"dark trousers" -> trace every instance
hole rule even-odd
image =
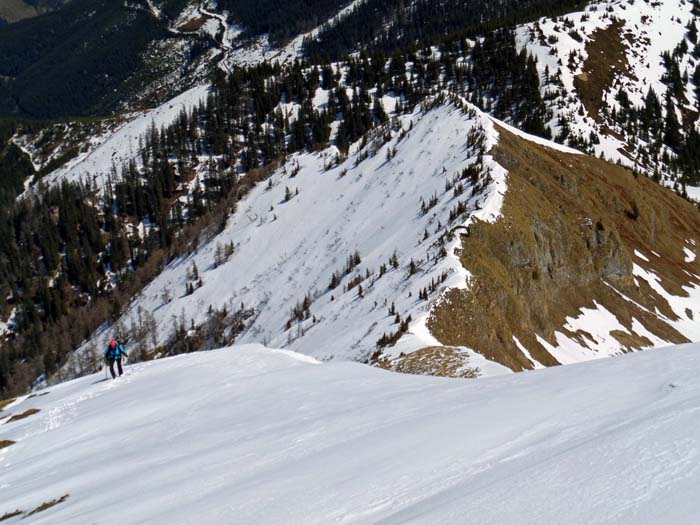
[[[118,371],[120,377],[123,373],[122,365],[121,363],[121,359],[117,359],[117,360],[109,358],[108,360],[110,372],[112,376],[113,379],[116,378],[114,367],[115,361],[117,364]]]

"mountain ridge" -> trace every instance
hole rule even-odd
[[[159,334],[133,344],[133,351],[140,355],[157,354],[162,344],[184,338],[232,337],[243,343],[259,341],[292,349],[313,348],[313,357],[368,360],[396,370],[427,348],[445,345],[448,355],[424,360],[424,370],[434,369],[442,359],[460,364],[453,373],[500,373],[500,369],[478,355],[514,370],[594,359],[638,349],[686,342],[699,336],[693,321],[700,313],[700,279],[695,259],[687,263],[688,253],[697,254],[693,234],[700,229],[698,210],[650,180],[567,148],[495,123],[486,115],[454,98],[417,112],[382,139],[381,133],[353,148],[347,160],[334,166],[335,149],[293,157],[253,191],[221,233],[208,240],[194,255],[174,262],[131,304],[120,320],[88,341],[69,360],[67,369],[89,369],[108,339],[125,332]],[[250,309],[240,332],[211,332],[212,321],[222,316],[241,315]],[[397,232],[389,229],[388,243],[379,243],[392,222],[420,233],[413,248]],[[408,195],[420,196],[415,217],[405,216],[407,182],[418,175]],[[345,192],[356,192],[346,208],[338,204],[324,208],[321,202],[338,193],[337,202],[346,202]],[[384,204],[375,203],[381,187],[394,177],[395,189],[386,193]],[[310,210],[324,229],[301,227]],[[378,217],[389,201],[395,206],[386,225]],[[532,197],[528,185],[547,197]],[[239,267],[244,260],[253,265],[248,271]],[[365,217],[374,206],[368,231]],[[499,251],[509,237],[512,248]],[[467,164],[452,164],[466,154]],[[227,245],[233,246],[229,256],[221,255]],[[672,260],[681,267],[669,274]],[[274,232],[269,240],[263,232],[269,227]],[[606,323],[588,321],[602,315]],[[362,245],[372,240],[371,253]]]
[[[463,242],[460,259],[474,274],[468,293],[448,292],[449,297],[434,312],[430,326],[444,344],[478,348],[513,368],[575,362],[585,355],[593,359],[628,350],[686,342],[700,337],[694,321],[699,313],[695,234],[700,226],[697,207],[673,198],[673,194],[648,179],[589,157],[545,150],[502,129],[494,157],[509,170],[509,182],[502,217],[496,226],[475,224]]]
[[[631,191],[630,176],[647,176],[685,195],[692,194],[692,146],[697,130],[676,114],[679,98],[671,93],[665,105],[649,94],[646,109],[634,108],[643,89],[632,86],[627,104],[619,86],[630,86],[608,58],[591,64],[587,57],[623,34],[620,13],[633,12],[646,32],[669,25],[675,38],[652,49],[644,38],[624,48],[624,58],[636,68],[650,66],[654,89],[690,90],[695,80],[673,72],[692,65],[693,4],[683,5],[683,21],[668,18],[676,0],[640,5],[606,1],[587,5],[584,11],[493,31],[473,39],[459,35],[387,56],[380,45],[332,63],[301,59],[309,42],[370,4],[354,3],[343,6],[330,21],[274,50],[264,36],[254,42],[238,40],[245,30],[232,24],[229,14],[195,2],[174,14],[167,31],[199,31],[215,41],[204,62],[214,71],[207,81],[148,111],[135,111],[112,119],[11,128],[9,141],[31,156],[35,171],[18,203],[35,202],[28,216],[35,230],[52,232],[47,239],[29,237],[13,215],[3,226],[19,249],[8,251],[3,312],[8,346],[22,378],[32,374],[64,378],[91,370],[106,336],[115,333],[131,338],[130,347],[141,359],[218,346],[238,338],[284,346],[311,337],[317,356],[369,360],[383,367],[440,372],[442,358],[453,373],[473,375],[503,366],[518,370],[695,339],[691,324],[696,314],[696,281],[694,236],[665,236],[665,247],[637,242],[641,231],[654,238],[653,220],[665,229],[669,213]],[[530,162],[543,170],[531,184],[551,188],[555,201],[530,193],[543,209],[553,209],[522,233],[524,254],[496,254],[499,237],[481,250],[492,258],[482,265],[511,267],[513,257],[529,265],[530,281],[539,281],[541,309],[524,305],[527,332],[506,312],[499,321],[484,307],[474,321],[491,333],[475,338],[435,339],[423,322],[435,300],[459,278],[461,287],[472,277],[468,266],[453,251],[471,229],[469,196],[492,188],[491,157],[479,133],[444,115],[464,136],[464,144],[478,144],[476,163],[449,173],[455,159],[430,158],[422,143],[404,151],[400,143],[412,130],[398,129],[429,108],[444,113],[446,100],[475,112],[489,130],[496,124],[513,151],[496,147],[500,161],[518,171]],[[361,221],[356,208],[380,195],[363,164],[401,185],[404,175],[390,170],[402,156],[426,172],[405,176],[418,183],[399,197],[417,214],[386,224],[378,239],[405,229],[416,245],[402,247],[408,261],[387,244],[367,263],[356,232],[338,233],[345,252],[335,254],[333,239],[325,239],[335,259],[302,293],[286,281],[258,297],[249,285],[265,290],[267,280],[238,275],[243,287],[225,301],[208,277],[237,257],[234,237],[209,244],[228,224],[255,223],[262,232],[281,212],[302,204],[325,210],[310,181],[319,173],[348,172],[367,182],[367,196],[358,190],[349,225],[372,224],[374,209]],[[546,151],[529,146],[534,141],[562,153],[573,147],[608,158],[626,142],[647,164],[632,164],[633,173],[583,158],[566,167]],[[562,297],[553,274],[578,265],[576,252],[596,271],[581,270],[588,280],[568,305],[555,305]],[[369,323],[356,307],[375,292],[365,287],[392,272],[407,274],[392,285],[397,292],[379,297]],[[164,285],[139,312],[137,295],[162,272],[162,281],[177,273],[175,292]],[[462,147],[439,125],[420,129],[423,142]],[[690,205],[654,188],[657,201],[689,218],[694,212]],[[624,282],[623,298],[600,278],[609,266]],[[580,208],[575,193],[578,184],[587,198],[576,226],[561,207]],[[528,295],[534,293],[533,283],[518,276],[516,282],[494,279]],[[167,5],[143,5],[138,14],[159,21]],[[584,76],[599,87],[600,106],[581,89]],[[528,223],[537,213],[522,202],[515,205],[519,222]],[[564,146],[531,137],[519,143],[518,128],[569,144]],[[276,197],[261,207],[249,197],[265,188]],[[424,271],[447,257],[454,263],[447,274]],[[355,327],[341,325],[339,307],[359,321]],[[32,250],[50,255],[16,264],[18,252],[27,257]],[[325,211],[316,220],[339,223],[337,216]],[[590,112],[609,103],[612,108],[593,119]],[[7,384],[7,366],[0,361],[0,384]],[[501,303],[513,290],[491,290]],[[245,259],[260,262],[262,254],[251,248]],[[43,210],[38,199],[47,190],[50,209]],[[77,236],[74,213],[85,214]],[[590,195],[610,203],[611,210],[601,208]],[[340,301],[317,309],[316,299]],[[337,288],[358,298],[339,300]],[[294,237],[275,223],[279,238]],[[632,227],[634,244],[625,237],[628,222]],[[340,350],[329,343],[339,337],[345,341]],[[633,299],[646,290],[654,300]],[[601,330],[585,326],[604,319]],[[198,264],[184,272],[182,260]],[[476,222],[473,231],[491,236]],[[441,217],[429,223],[438,204]],[[316,273],[312,263],[298,271]],[[327,186],[331,193],[348,182]],[[299,261],[283,257],[295,269]],[[388,208],[391,192],[380,203]],[[89,314],[75,316],[90,304]],[[437,187],[428,181],[444,177]],[[531,158],[517,158],[521,149]],[[254,245],[255,233],[244,244]]]

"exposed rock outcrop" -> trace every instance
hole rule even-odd
[[[679,328],[678,321],[690,321],[700,309],[700,303],[681,313],[677,304],[669,304],[668,295],[688,298],[688,290],[700,285],[698,262],[694,259],[695,239],[700,233],[700,211],[690,203],[644,177],[636,177],[628,170],[588,156],[564,154],[538,145],[500,129],[501,141],[491,154],[509,171],[509,189],[505,199],[502,218],[494,224],[476,223],[471,226],[469,238],[464,235],[460,259],[472,276],[467,290],[451,289],[433,308],[427,326],[444,345],[469,347],[516,371],[533,367],[536,361],[547,366],[567,361],[556,350],[565,342],[599,353],[603,332],[609,339],[607,346],[622,352],[660,344],[659,342],[682,343],[689,339]],[[601,312],[620,325],[594,335],[576,327],[571,321],[581,316],[583,309]],[[642,279],[640,273],[649,272],[654,278]]]

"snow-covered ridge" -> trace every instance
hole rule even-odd
[[[424,325],[431,304],[447,287],[466,287],[468,274],[453,251],[459,246],[459,235],[451,235],[444,245],[441,240],[449,229],[475,220],[496,221],[506,188],[506,171],[487,155],[479,169],[482,148],[475,143],[483,139],[486,152],[496,144],[497,134],[489,117],[472,109],[466,113],[451,104],[427,111],[420,110],[396,120],[395,127],[374,133],[362,151],[356,143],[347,159],[336,165],[339,153],[334,146],[319,153],[296,154],[266,182],[261,183],[243,200],[223,231],[186,260],[175,261],[141,293],[119,322],[124,327],[138,325],[139,311],[153,313],[160,344],[173,337],[174,320],[183,320],[187,327],[205,323],[213,310],[239,311],[254,308],[254,317],[239,340],[305,351],[318,358],[365,359],[372,355],[381,336],[397,332],[396,313],[404,320],[413,319],[408,332],[395,352],[414,350],[437,344]],[[476,186],[469,180],[460,181],[459,190],[445,185],[469,167],[483,171]],[[107,330],[96,335],[76,353],[74,360],[91,348],[101,348],[113,331]],[[291,311],[308,297],[308,313],[300,318]],[[194,266],[202,285],[188,295]],[[233,254],[222,264],[217,264],[222,248],[233,246]],[[348,269],[348,259],[358,253],[360,261]],[[337,288],[329,289],[334,274],[341,276]],[[421,290],[433,287],[428,300],[420,298]],[[461,219],[449,219],[459,206]]]
[[[519,129],[494,117],[490,116],[489,117],[492,121],[509,132],[519,137],[527,140],[536,144],[568,154],[580,155],[582,153],[577,150],[537,136],[532,135],[522,131]]]
[[[317,364],[298,354],[270,350],[257,346],[241,346],[128,366],[124,377],[112,382],[99,373],[51,388],[44,396],[20,399],[0,414],[0,439],[17,442],[0,451],[0,514],[21,511],[7,525],[71,523],[308,523],[454,523],[469,522],[489,524],[589,523],[670,524],[698,522],[700,509],[695,493],[700,482],[700,421],[696,415],[700,407],[700,346],[690,345],[596,362],[473,381],[400,375],[353,363]],[[66,500],[25,520],[26,512],[66,495]],[[9,417],[32,409],[41,411],[21,420],[8,422]]]
[[[74,374],[93,366],[86,356],[101,352],[116,330],[126,329],[133,334],[147,325],[148,343],[132,341],[129,350],[154,352],[157,346],[173,342],[177,328],[209,327],[217,311],[240,316],[246,323],[236,342],[257,343],[306,352],[318,359],[365,360],[372,357],[384,337],[396,335],[397,344],[383,347],[382,359],[391,361],[421,349],[442,346],[425,325],[434,307],[440,304],[448,289],[468,289],[473,274],[463,266],[456,251],[461,247],[460,233],[474,221],[498,221],[507,187],[507,171],[486,154],[478,183],[462,180],[461,192],[446,185],[466,169],[477,167],[481,156],[499,143],[498,128],[562,153],[580,155],[579,151],[527,135],[470,107],[466,112],[450,104],[400,117],[390,126],[373,131],[363,142],[353,145],[347,160],[333,147],[320,152],[296,154],[244,198],[223,231],[186,258],[174,261],[134,300],[118,322],[99,331],[73,354],[66,367]],[[627,329],[608,309],[594,301],[555,331],[556,343],[537,340],[559,363],[569,364],[623,353],[626,348],[615,334],[622,333],[646,338],[651,348],[673,344],[650,333],[638,319]],[[687,297],[678,297],[664,290],[656,274],[635,269],[635,279],[648,282],[668,303],[677,316],[676,321],[648,311],[692,341],[700,337],[694,318],[700,315],[699,287],[686,286]],[[482,375],[497,375],[508,371],[468,348],[458,348],[466,365]],[[535,367],[539,366],[520,341],[516,342]],[[461,203],[463,214],[456,220],[449,218]],[[209,342],[210,348],[231,340],[227,338]],[[483,150],[474,146],[478,136],[483,136]]]

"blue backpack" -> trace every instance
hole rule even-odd
[[[123,348],[123,347],[119,342],[113,347],[109,346],[106,355],[107,359],[118,360],[122,354],[127,355]]]

